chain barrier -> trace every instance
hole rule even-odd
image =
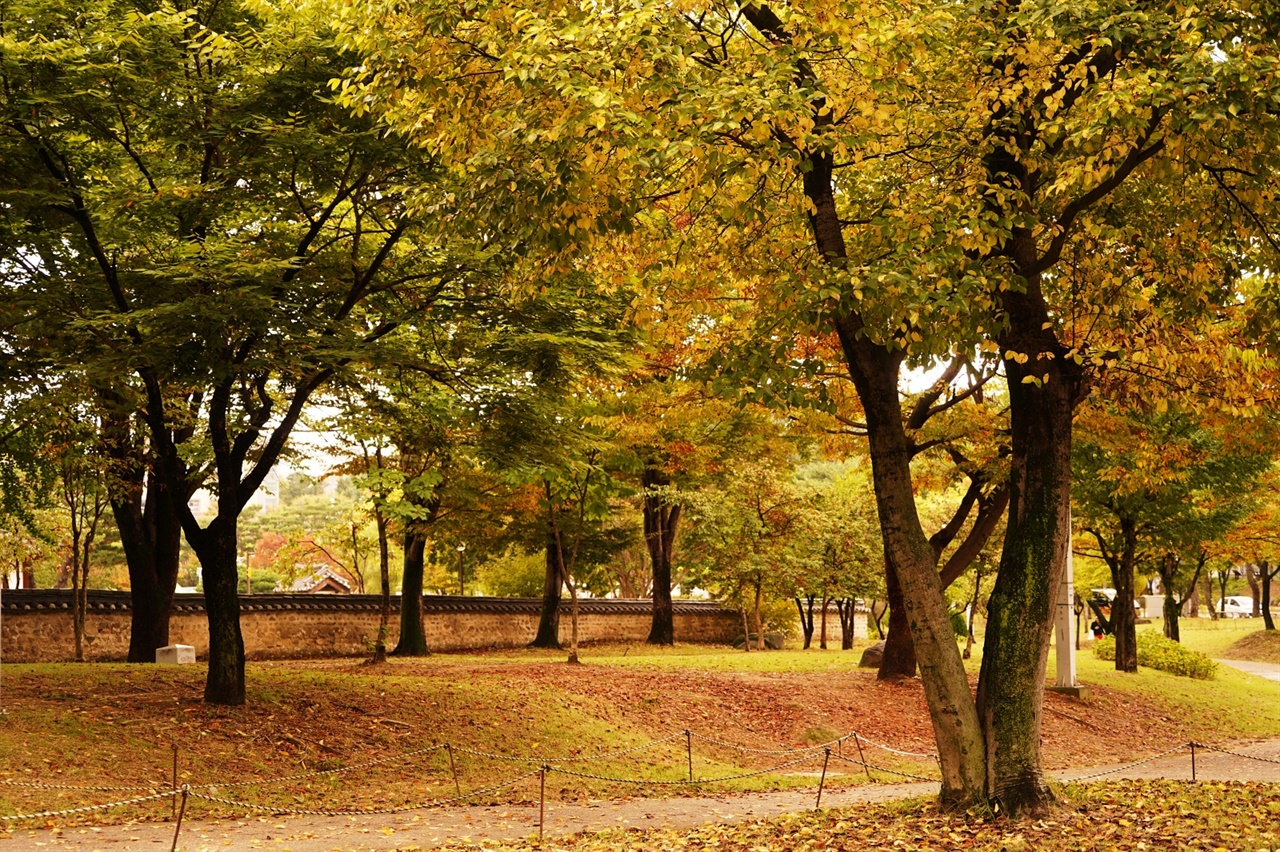
[[[756,777],[785,769],[812,760],[819,755],[807,754],[799,758],[773,767],[735,775],[692,780],[664,780],[632,779],[580,772],[554,767],[548,767],[548,771],[580,778],[609,782],[613,783],[662,786],[696,786]]]
[[[0,786],[27,788],[34,789],[67,790],[110,792],[153,791],[161,789],[162,784],[138,785],[87,785],[55,784],[39,782],[28,782],[0,779]],[[165,788],[170,789],[166,783]]]
[[[859,760],[836,754],[832,754],[831,757],[854,765],[862,768],[922,781],[938,783],[941,779],[917,775],[884,767],[871,763],[865,763]]]
[[[175,794],[173,790],[107,803],[57,810],[50,810],[38,812],[20,814],[0,815],[0,821],[13,821],[71,815],[109,809],[111,808],[170,798]]]
[[[405,760],[444,749],[446,745],[436,745],[413,751],[335,769],[322,770],[258,780],[249,780],[223,783],[215,782],[189,785],[189,789],[194,790],[217,788],[230,788],[263,785],[269,785],[351,772],[366,768]]]
[[[512,786],[539,774],[540,770],[535,770],[509,780],[450,798],[422,803],[384,808],[358,808],[325,810],[264,806],[192,791],[190,797],[229,806],[265,813],[288,815],[334,816],[386,815],[435,808],[456,803]]]
[[[615,751],[594,753],[590,755],[553,757],[523,757],[497,754],[455,745],[451,747],[454,752],[496,760],[511,762],[525,762],[543,764],[570,762],[581,762],[606,759],[636,753],[684,737],[684,731],[667,737],[651,741],[631,748]]]
[[[812,760],[849,740],[860,736],[854,732],[817,745],[783,749],[757,749],[733,744],[686,730],[629,748],[583,755],[551,757],[520,757],[447,744],[436,745],[343,767],[260,779],[183,785],[184,795],[229,806],[267,813],[332,816],[389,814],[448,805],[511,786],[538,774],[553,771],[574,777],[621,784],[664,786],[698,786],[747,779],[781,771]],[[419,757],[440,750],[446,750],[494,760],[538,764],[538,769],[504,782],[446,799],[389,808],[329,809],[299,809],[258,805],[216,795],[218,789],[267,786],[346,773]],[[568,770],[550,764],[604,760],[635,754],[682,738],[689,742],[696,738],[709,744],[755,755],[800,755],[794,759],[772,767],[717,778],[694,779],[665,781],[620,777]],[[110,803],[34,813],[0,816],[0,820],[10,821],[85,813],[176,796],[175,788],[158,785],[73,785],[0,779],[0,786],[53,790],[75,790],[89,792],[119,792],[148,791],[145,795]],[[928,757],[932,756],[897,750],[862,737],[864,742],[903,756]],[[869,764],[864,765],[879,771],[922,780],[934,780]],[[832,756],[855,765],[859,763],[836,753]]]
[[[937,760],[938,756],[936,752],[924,753],[920,753],[900,750],[883,744],[868,738],[864,735],[859,733],[858,735],[863,742],[890,753],[905,757],[924,758],[932,760]]]
[[[241,787],[282,783],[344,773],[409,759],[443,749],[445,745],[438,745],[344,767],[255,780],[250,780],[231,782],[214,782],[188,785],[191,790],[207,789],[217,787]],[[28,782],[0,779],[0,786],[5,786],[37,789],[121,792],[136,791],[155,791],[161,788],[160,784],[142,785],[86,785],[54,784],[38,782]]]
[[[743,753],[763,755],[775,755],[792,754],[804,752],[817,752],[833,746],[837,746],[850,739],[854,736],[853,732],[832,740],[812,746],[783,749],[755,749],[721,741],[692,732],[692,737],[710,744],[734,750]]]
[[[1187,745],[1193,745],[1194,747],[1256,761],[1273,764],[1280,764],[1280,760],[1241,753],[1218,747],[1201,743],[1197,741]]]
[[[1141,760],[1103,771],[1083,776],[1068,779],[1069,783],[1075,783],[1103,777],[1125,771],[1157,760],[1184,749],[1191,747],[1191,742],[1180,744],[1160,753]]]

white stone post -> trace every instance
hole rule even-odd
[[[1077,686],[1076,655],[1072,631],[1074,616],[1074,590],[1072,540],[1069,534],[1065,571],[1059,591],[1055,615],[1055,632],[1057,675],[1056,686],[1069,688]]]
[[[1089,688],[1077,684],[1076,653],[1073,631],[1074,609],[1073,540],[1070,528],[1070,512],[1069,523],[1068,546],[1063,580],[1058,592],[1055,615],[1056,683],[1050,690],[1072,695],[1078,698],[1088,698]]]

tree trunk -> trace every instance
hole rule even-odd
[[[821,650],[828,650],[827,637],[827,617],[830,600],[825,591],[825,583],[822,597],[820,619],[820,633],[819,646]]]
[[[966,643],[961,657],[966,660],[970,659],[972,648],[976,641],[974,629],[977,605],[981,591],[982,571],[982,564],[980,561],[975,569],[974,591],[968,609]],[[1077,613],[1076,650],[1079,650],[1079,616]]]
[[[1259,573],[1259,566],[1251,564],[1246,566],[1245,571],[1245,576],[1251,592],[1252,608],[1251,617],[1258,617],[1261,615],[1260,606],[1260,598],[1261,596],[1258,577]]]
[[[578,645],[579,627],[579,617],[578,598],[576,588],[576,583],[568,582],[568,587],[570,594],[570,649],[567,661],[572,664],[579,663]]]
[[[131,629],[127,661],[135,663],[154,663],[156,650],[170,644],[169,630],[173,599],[180,564],[181,542],[181,522],[166,496],[159,493],[165,486],[155,477],[149,477],[145,500],[140,488],[135,493],[119,493],[112,495],[111,506],[125,556],[130,581]]]
[[[1209,612],[1211,620],[1216,621],[1219,617],[1217,608],[1214,604],[1213,587],[1213,580],[1211,576],[1211,572],[1206,572],[1201,580],[1205,605]]]
[[[558,637],[559,619],[559,608],[561,597],[562,580],[559,569],[560,559],[556,552],[558,545],[554,533],[548,528],[548,538],[546,547],[545,562],[544,589],[538,631],[528,647],[560,649],[561,645]]]
[[[101,433],[104,455],[108,463],[107,487],[110,506],[122,545],[130,581],[131,613],[130,639],[127,661],[135,663],[154,663],[156,649],[170,645],[169,630],[173,598],[179,571],[182,535],[181,518],[175,509],[178,501],[169,494],[170,485],[147,460],[132,427],[132,412],[123,399],[109,389],[99,391],[103,405]],[[190,496],[180,495],[183,502]]]
[[[1164,554],[1156,566],[1160,579],[1164,597],[1162,609],[1163,621],[1163,635],[1174,641],[1180,641],[1180,634],[1178,620],[1181,610],[1181,602],[1177,599],[1174,585],[1176,572],[1181,562],[1179,558],[1171,554]]]
[[[903,601],[902,591],[897,579],[897,574],[886,552],[886,581],[888,605],[888,628],[882,660],[877,676],[878,680],[890,680],[915,677],[917,665],[915,651]]]
[[[886,554],[902,593],[902,605],[894,607],[909,627],[934,730],[942,775],[941,800],[948,808],[986,804],[986,754],[983,749],[982,732],[958,647],[953,634],[932,547],[924,535],[917,512],[910,466],[911,445],[905,434],[897,382],[901,355],[875,345],[859,334],[860,326],[848,316],[837,323],[841,344],[865,412],[877,508]],[[807,187],[812,175],[805,175]]]
[[[754,622],[756,633],[757,650],[761,651],[765,650],[761,608],[762,604],[762,578],[757,574],[754,584]]]
[[[412,529],[405,529],[402,587],[398,641],[392,656],[427,656],[429,651],[425,635],[423,609],[423,587],[425,567],[425,548],[427,540],[425,535]]]
[[[803,636],[803,649],[810,649],[815,628],[813,605],[814,605],[815,595],[808,595],[805,599],[808,605],[807,618],[804,603],[799,596],[794,599],[798,609]]]
[[[1264,623],[1264,630],[1276,630],[1275,624],[1271,612],[1271,584],[1275,574],[1268,561],[1263,561],[1260,566],[1261,572],[1260,576],[1261,590],[1261,612]],[[1280,571],[1280,567],[1277,567],[1276,571]]]
[[[646,641],[649,645],[674,645],[674,624],[672,596],[672,553],[681,507],[668,504],[662,496],[646,491],[642,504],[645,544],[649,554],[652,568],[652,618],[651,629]],[[670,485],[669,479],[656,467],[648,465],[643,472],[642,483],[645,489]]]
[[[1011,358],[1005,362],[1009,388],[1011,416],[1010,498],[1005,538],[994,588],[988,603],[988,619],[976,702],[985,737],[989,798],[1004,814],[1044,811],[1054,798],[1041,766],[1041,732],[1043,694],[1056,594],[1064,574],[1070,538],[1070,459],[1073,411],[1078,379],[1067,374],[1061,350],[1054,359],[1036,356],[1059,348],[1050,334],[1046,341],[1037,323],[1029,334],[1025,327],[1041,313],[1034,304],[1014,303],[1012,330],[1023,334],[1002,342],[1002,348],[1032,355],[1024,365]],[[1050,376],[1042,385],[1038,383],[1045,372]],[[1035,382],[1022,382],[1025,376],[1034,376]]]
[[[387,655],[387,638],[389,630],[390,606],[389,548],[388,544],[387,519],[379,508],[379,504],[375,503],[374,511],[379,551],[380,600],[379,623],[371,663],[376,664],[385,663]]]
[[[244,646],[240,623],[240,611],[238,598],[236,521],[219,515],[190,542],[200,561],[202,572],[209,636],[209,664],[204,699],[206,703],[238,706],[245,704]]]
[[[1136,621],[1133,604],[1137,538],[1135,526],[1132,520],[1121,518],[1122,548],[1118,559],[1112,561],[1112,577],[1116,592],[1111,609],[1111,625],[1115,640],[1115,670],[1136,673],[1137,667]]]
[[[838,598],[836,602],[841,628],[841,650],[850,650],[853,644],[855,628],[855,602],[853,598],[848,599]]]
[[[885,630],[882,625],[882,621],[885,615],[888,611],[888,601],[881,602],[873,599],[870,604],[868,615],[869,622],[868,631],[869,636],[870,624],[874,623],[878,639],[882,640],[886,640]],[[883,604],[877,612],[877,603],[883,603]]]

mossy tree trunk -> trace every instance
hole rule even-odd
[[[1046,325],[1047,308],[1037,295],[1039,287],[1029,285],[1028,292],[1009,299],[1011,317],[1009,335],[1001,341],[1001,349],[1019,354],[1006,360],[1011,416],[1011,458],[1007,528],[996,580],[988,605],[988,618],[977,699],[986,747],[989,798],[1004,814],[1043,812],[1054,799],[1043,770],[1041,754],[1042,706],[1049,642],[1053,626],[1054,593],[1062,581],[1070,539],[1071,438],[1074,407],[1080,391],[1080,375]]]

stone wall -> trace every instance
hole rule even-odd
[[[351,656],[367,653],[378,626],[380,598],[369,595],[302,595],[274,594],[241,596],[241,626],[249,659]],[[540,605],[539,599],[425,596],[423,618],[430,649],[448,651],[522,647],[536,634]],[[74,660],[69,590],[10,590],[0,593],[0,651],[4,662],[51,662]],[[579,642],[643,642],[651,625],[651,603],[647,600],[589,600],[580,601]],[[90,591],[85,630],[86,660],[124,660],[128,651],[130,608],[128,592]],[[729,643],[741,633],[738,613],[711,602],[678,601],[673,605],[676,641],[700,643]],[[171,642],[195,646],[198,658],[207,656],[208,642],[203,595],[176,595],[170,630]],[[392,597],[391,644],[397,635],[399,597]],[[561,639],[567,643],[569,629],[568,602],[561,609]]]

